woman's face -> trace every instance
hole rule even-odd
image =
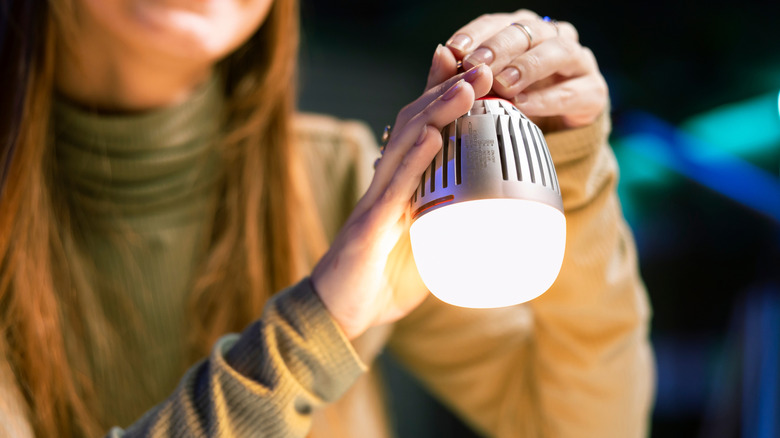
[[[86,32],[90,38],[103,38],[105,43],[112,44],[117,43],[138,54],[160,56],[183,62],[212,63],[227,55],[248,39],[266,18],[273,0],[76,0],[78,29]]]

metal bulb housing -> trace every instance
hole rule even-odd
[[[442,130],[443,147],[424,174],[411,202],[412,225],[410,230],[412,249],[421,278],[430,291],[441,300],[457,306],[479,308],[503,307],[528,301],[544,293],[553,283],[559,272],[564,255],[566,226],[557,175],[546,143],[540,129],[509,102],[502,99],[487,98],[477,100],[470,111]]]

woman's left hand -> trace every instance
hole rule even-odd
[[[427,89],[458,73],[457,61],[462,60],[464,70],[481,63],[489,65],[494,74],[493,93],[509,100],[546,131],[578,127],[592,123],[606,109],[608,98],[607,86],[591,50],[580,45],[576,28],[568,22],[546,21],[532,11],[520,10],[513,13],[482,15],[457,31],[447,42],[447,47],[438,47],[428,78]]]

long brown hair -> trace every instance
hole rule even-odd
[[[99,336],[102,322],[79,325],[79,315],[94,311],[79,272],[78,257],[70,257],[76,245],[67,206],[55,188],[56,169],[49,126],[55,63],[54,37],[67,30],[67,9],[61,2],[6,0],[0,8],[0,83],[9,84],[0,99],[0,360],[10,365],[30,423],[39,436],[95,436],[106,429],[91,388],[84,345],[71,346],[80,334]],[[221,204],[217,210],[209,252],[198,277],[194,280],[189,304],[192,352],[202,356],[220,335],[239,330],[259,316],[269,295],[303,276],[324,248],[324,237],[311,210],[298,208],[310,199],[298,152],[292,143],[291,122],[296,97],[294,93],[299,26],[296,0],[275,0],[266,21],[251,39],[217,66],[224,78],[227,107],[226,135],[222,144],[226,169]]]

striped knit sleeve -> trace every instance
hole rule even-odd
[[[189,370],[173,394],[164,402],[154,408],[126,430],[115,428],[109,432],[109,437],[260,437],[304,437],[310,429],[313,410],[340,397],[366,369],[348,341],[332,319],[307,278],[275,296],[266,306],[262,318],[251,325],[240,335],[228,335],[218,341],[209,357]]]

